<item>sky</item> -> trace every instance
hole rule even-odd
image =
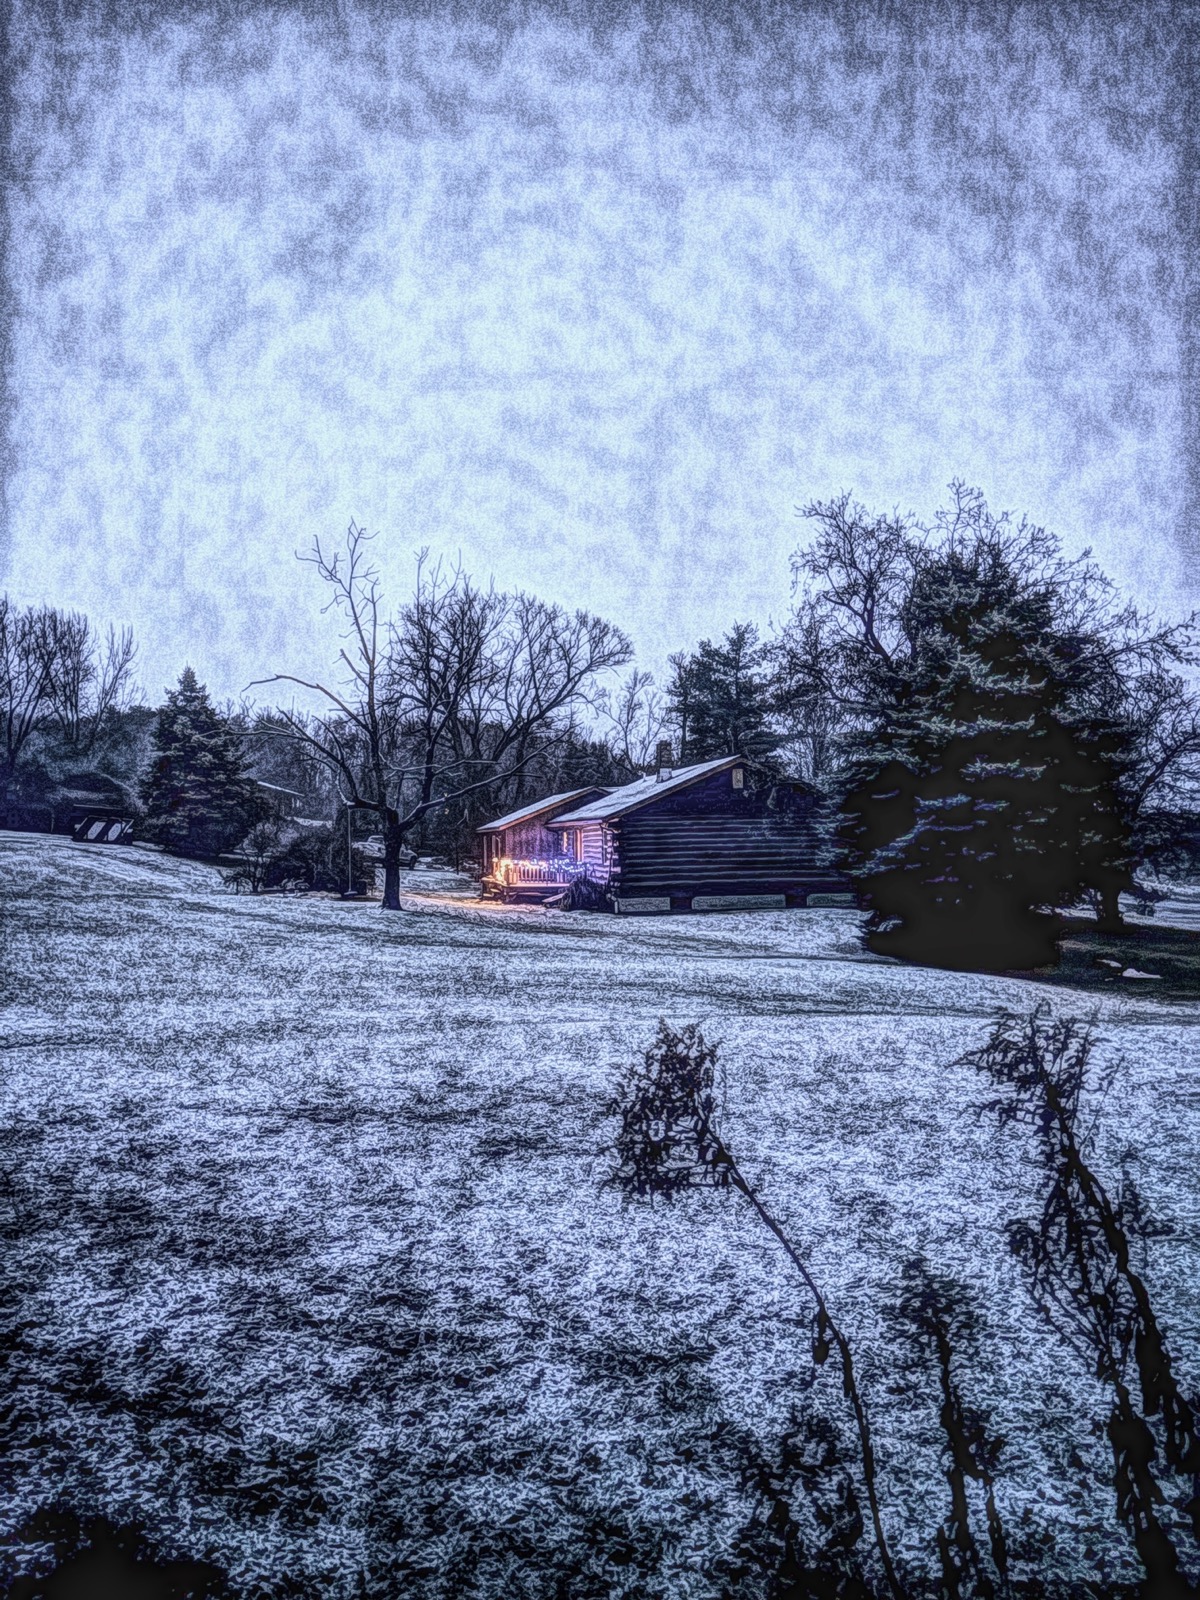
[[[789,556],[807,535],[796,508],[849,490],[872,509],[932,514],[955,477],[1055,530],[1072,553],[1089,545],[1118,584],[1171,615],[1200,602],[1190,366],[1193,157],[1184,120],[1189,11],[1181,7],[899,5],[551,8],[338,5],[80,9],[14,1],[9,30],[4,492],[0,584],[24,603],[48,601],[135,628],[142,684],[153,702],[189,662],[220,699],[275,671],[329,677],[338,642],[318,577],[296,554],[339,538],[351,518],[370,529],[388,601],[403,604],[422,547],[484,580],[606,616],[630,633],[639,663],[663,678],[666,655],[749,619],[766,630],[789,609]]]

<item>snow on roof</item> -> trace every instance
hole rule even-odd
[[[659,777],[653,774],[635,781],[550,822],[547,826],[566,826],[592,821],[606,821],[622,815],[658,797],[684,788],[704,777],[739,764],[746,765],[745,758],[734,755],[674,770],[669,776]]]
[[[252,781],[261,789],[298,798],[304,798],[302,792],[260,779],[256,778]]]
[[[595,793],[599,785],[588,785],[573,790],[549,796],[480,826],[476,831],[483,832],[500,830],[536,816],[560,804],[567,803],[584,795]]]

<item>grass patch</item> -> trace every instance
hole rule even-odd
[[[1130,924],[1118,933],[1103,933],[1088,919],[1065,917],[1059,965],[1012,974],[1042,982],[1089,990],[1145,991],[1149,998],[1194,1000],[1200,996],[1200,933],[1166,926]],[[1122,978],[1121,972],[1130,969],[1154,975],[1151,979]]]

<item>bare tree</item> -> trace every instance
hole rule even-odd
[[[102,645],[87,617],[79,613],[55,613],[45,641],[50,657],[47,685],[48,715],[66,742],[74,749],[90,755],[109,710],[121,706],[128,693],[136,651],[131,629],[110,627]]]
[[[90,753],[109,710],[121,704],[128,688],[135,652],[132,631],[110,628],[103,648],[85,616],[47,606],[19,608],[6,596],[0,596],[0,723],[3,735],[0,750],[0,795],[6,795],[30,738],[39,730],[53,727],[72,749]]]
[[[629,661],[629,640],[614,626],[581,612],[571,615],[526,595],[509,596],[477,588],[459,568],[450,572],[419,557],[414,597],[393,620],[384,616],[377,570],[369,561],[369,534],[351,522],[343,549],[327,554],[317,539],[308,558],[332,592],[326,609],[335,609],[347,625],[340,657],[344,682],[340,691],[284,673],[267,680],[296,683],[321,695],[332,708],[328,715],[311,721],[283,711],[275,717],[336,773],[345,803],[378,815],[384,837],[385,909],[399,909],[399,864],[404,838],[431,812],[522,773],[566,713],[588,693],[597,674]]]
[[[624,766],[634,773],[645,771],[653,765],[659,741],[663,739],[667,725],[665,698],[655,689],[652,674],[634,669],[627,677],[615,695],[602,689],[596,697],[596,704],[604,722],[613,753]]]
[[[52,646],[55,613],[48,607],[20,609],[6,596],[0,595],[0,716],[3,720],[3,748],[0,752],[0,797],[6,796],[26,744],[46,713],[54,658]]]
[[[512,804],[524,800],[526,771],[548,739],[564,740],[577,730],[574,717],[582,704],[595,702],[604,692],[593,684],[599,674],[627,663],[632,651],[624,634],[610,623],[580,611],[571,613],[527,594],[497,595],[490,588],[484,596],[459,574],[454,575],[464,598],[471,593],[489,607],[477,670],[458,711],[448,720],[447,733],[455,758],[471,770],[512,774]],[[403,655],[403,637],[417,625],[420,593],[402,615],[396,642]],[[463,645],[473,654],[477,635],[472,628],[463,629]]]

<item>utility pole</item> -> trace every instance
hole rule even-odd
[[[371,810],[375,808],[360,802],[346,801],[347,865],[347,887],[341,899],[359,899],[365,897],[355,893],[353,878],[352,842],[352,813],[357,810]]]

